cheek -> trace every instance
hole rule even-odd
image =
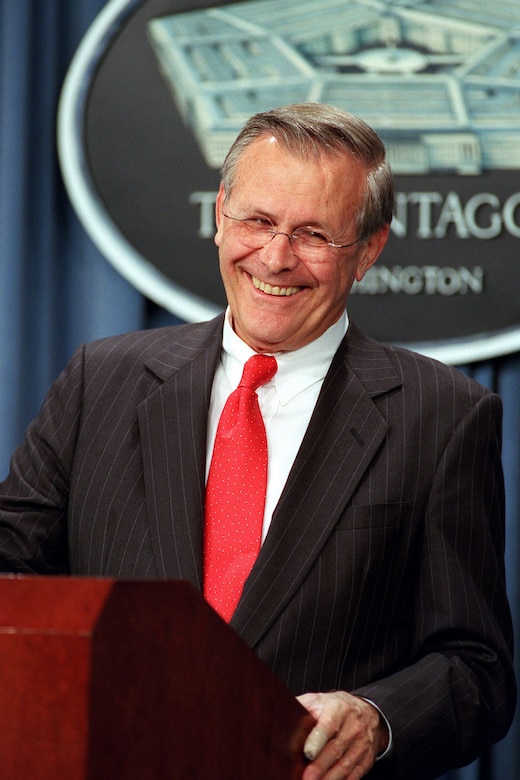
[[[234,256],[232,250],[232,245],[228,237],[222,229],[218,229],[215,235],[214,241],[218,249],[218,255],[220,271],[222,275],[224,274],[232,268]]]
[[[241,276],[237,266],[237,262],[240,258],[228,240],[225,236],[219,239],[218,248],[218,258],[220,274],[223,283],[228,297],[239,283]]]
[[[328,273],[325,268],[319,275],[319,283],[325,295],[332,300],[337,300],[345,297],[349,290],[354,280],[355,274],[355,269],[346,264],[342,266],[331,267]]]

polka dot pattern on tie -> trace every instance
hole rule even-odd
[[[246,362],[239,386],[228,398],[219,421],[206,489],[204,560],[204,598],[229,622],[240,597],[244,583],[252,567],[260,549],[267,480],[267,443],[265,429],[258,402],[256,389],[270,380],[277,370],[276,358],[265,355],[255,355]]]

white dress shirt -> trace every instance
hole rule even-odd
[[[341,318],[316,340],[298,350],[274,353],[279,368],[271,381],[258,388],[257,392],[266,430],[268,446],[268,476],[262,541],[267,534],[272,516],[285,484],[313,412],[323,381],[336,351],[347,330],[348,320],[345,311]],[[228,308],[224,326],[222,356],[214,378],[209,412],[206,471],[207,478],[218,422],[227,397],[238,385],[241,378],[244,364],[255,352],[239,338],[232,328]]]

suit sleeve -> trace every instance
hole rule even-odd
[[[450,766],[467,764],[481,754],[483,747],[503,737],[510,725],[515,707],[515,682],[512,664],[512,628],[505,587],[504,564],[504,494],[500,450],[501,403],[497,396],[489,394],[482,397],[456,428],[439,460],[428,501],[414,604],[411,665],[390,676],[355,692],[374,701],[386,715],[392,727],[394,751],[403,778],[435,778]]]
[[[48,574],[68,574],[67,531],[67,512],[70,478],[80,417],[83,382],[83,350],[79,349],[49,391],[39,414],[28,427],[24,443],[14,452],[9,475],[0,486],[0,572],[10,572]]]

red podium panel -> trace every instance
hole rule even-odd
[[[301,749],[314,720],[234,632],[210,608],[191,585],[184,582],[0,576],[0,692],[0,773],[3,780],[166,780],[297,780],[305,767]]]

